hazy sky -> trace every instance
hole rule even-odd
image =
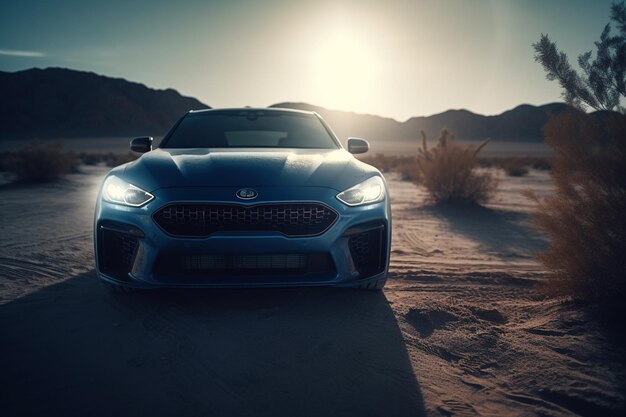
[[[149,1],[12,1],[0,0],[0,70],[13,71],[34,67],[58,66],[91,71],[139,82],[154,88],[174,88],[183,94],[193,96],[213,107],[264,106],[283,101],[301,101],[336,109],[377,114],[402,120],[415,115],[429,115],[453,108],[464,108],[483,114],[496,114],[522,103],[539,104],[561,100],[557,84],[547,81],[540,66],[534,62],[531,45],[545,32],[572,58],[591,48],[609,19],[611,0],[425,1],[364,0],[348,1]]]

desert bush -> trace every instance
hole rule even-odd
[[[539,170],[550,171],[552,168],[552,157],[537,157],[535,158],[530,158],[530,160],[529,165],[533,168]]]
[[[112,152],[104,153],[96,153],[82,152],[77,156],[83,164],[88,165],[96,165],[102,163],[110,167],[114,167],[133,160],[137,159],[138,155],[134,153],[130,152],[124,153],[116,153]]]
[[[106,155],[101,153],[96,153],[82,152],[78,154],[79,158],[84,165],[89,165],[91,166],[96,165],[105,161]]]
[[[409,158],[409,159],[398,164],[395,169],[400,175],[402,181],[410,181],[418,184],[422,182],[422,179],[420,174],[420,170],[415,158]]]
[[[549,280],[545,288],[550,294],[588,300],[606,300],[616,297],[620,299],[626,294],[626,117],[615,115],[609,126],[609,141],[604,134],[605,130],[590,116],[573,110],[549,121],[544,130],[547,141],[556,151],[552,174],[557,190],[555,195],[541,200],[531,195],[539,206],[534,220],[538,228],[550,238],[550,248],[539,257],[549,271]]]
[[[139,156],[137,154],[130,152],[125,153],[109,153],[105,158],[105,162],[107,166],[112,167],[118,166],[125,163],[136,160]]]
[[[508,175],[517,176],[527,175],[529,167],[539,170],[550,170],[552,165],[552,157],[540,157],[518,156],[504,157],[500,156],[484,157],[476,155],[476,166],[483,168],[501,168],[505,170]],[[400,174],[400,178],[404,181],[410,181],[418,184],[422,182],[420,169],[414,156],[405,156],[387,155],[379,153],[372,156],[363,156],[358,159],[376,167],[383,172],[396,172]]]
[[[489,168],[502,168],[508,165],[520,165],[533,168],[539,170],[551,170],[552,162],[552,157],[511,156],[507,157],[497,156],[499,157],[478,157],[478,166]]]
[[[446,130],[442,130],[437,144],[434,148],[428,149],[426,133],[422,131],[422,146],[419,150],[417,160],[420,176],[420,182],[427,190],[432,201],[440,203],[483,203],[489,200],[496,188],[496,183],[491,174],[484,172],[477,172],[477,155],[488,142],[487,140],[477,147],[470,145],[465,146],[459,145],[454,141],[454,137]]]
[[[18,180],[29,182],[44,182],[56,180],[63,175],[75,171],[79,163],[78,157],[73,153],[63,152],[61,143],[57,142],[53,143],[48,143],[37,141],[14,153],[10,154],[5,163],[6,170],[15,174]]]
[[[403,181],[412,181],[416,182],[419,181],[419,169],[414,156],[405,156],[387,155],[380,153],[378,153],[372,156],[364,156],[359,159],[377,168],[382,172],[398,172]]]
[[[511,158],[502,162],[500,166],[508,176],[524,176],[528,174],[529,170],[524,160],[517,158]]]
[[[390,156],[380,153],[376,153],[378,154],[364,156],[357,157],[362,161],[377,168],[382,172],[389,172],[394,168],[396,156]]]
[[[549,80],[557,80],[564,90],[564,97],[572,107],[569,111],[550,120],[543,130],[547,143],[554,151],[552,174],[556,188],[555,195],[541,200],[531,195],[537,201],[536,226],[550,238],[549,248],[540,258],[549,271],[546,289],[549,294],[594,302],[604,306],[617,306],[624,313],[623,300],[626,295],[626,116],[620,102],[626,95],[626,6],[622,3],[612,5],[612,18],[619,29],[619,34],[612,36],[610,24],[606,26],[596,47],[597,53],[594,61],[590,52],[583,54],[578,59],[582,73],[572,68],[565,54],[557,50],[556,45],[545,35],[535,44],[536,60],[542,64]],[[584,110],[587,106],[604,111],[601,118],[586,114]]]

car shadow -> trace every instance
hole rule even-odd
[[[532,228],[532,218],[530,214],[489,208],[477,205],[434,204],[421,207],[417,209],[442,220],[447,224],[452,232],[457,233],[477,242],[486,251],[497,253],[504,257],[516,256],[531,257],[546,249],[548,244],[547,238]]]
[[[89,416],[134,415],[165,416],[197,415],[212,416],[425,416],[421,393],[394,315],[383,293],[351,290],[316,289],[170,290],[113,294],[100,287],[93,271],[40,290],[0,307],[0,325],[3,337],[0,371],[0,397],[5,415],[65,415]]]

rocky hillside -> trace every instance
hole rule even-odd
[[[451,110],[430,116],[413,117],[404,122],[399,122],[393,119],[370,115],[331,110],[304,103],[279,103],[270,107],[292,108],[319,112],[329,123],[340,138],[351,136],[361,137],[377,140],[414,140],[418,138],[422,129],[426,131],[431,138],[436,136],[442,128],[447,128],[454,132],[459,139],[474,140],[480,140],[490,138],[495,141],[543,141],[542,128],[551,115],[557,114],[565,109],[565,105],[561,103],[554,103],[541,106],[521,105],[513,109],[494,116],[487,116],[476,114],[466,110]]]
[[[103,137],[145,135],[162,136],[180,116],[191,109],[200,109],[210,107],[193,98],[182,96],[174,89],[156,90],[135,82],[98,75],[94,73],[58,68],[49,68],[10,72],[0,72],[0,139],[49,139],[75,137]],[[451,110],[430,116],[413,117],[403,122],[379,116],[332,110],[305,103],[279,103],[269,107],[281,107],[316,111],[326,119],[339,137],[344,139],[349,136],[362,137],[375,141],[401,141],[418,139],[422,128],[433,139],[443,127],[452,130],[459,139],[480,140],[488,137],[495,141],[543,141],[542,128],[550,116],[563,111],[565,104],[556,103],[540,106],[522,105],[498,115],[490,116],[479,115],[466,110]]]
[[[32,69],[16,72],[0,72],[0,139],[21,139],[83,137],[128,136],[149,134],[155,136],[163,135],[180,116],[191,109],[209,108],[194,98],[183,96],[173,89],[157,90],[149,88],[144,85],[118,78],[112,78],[92,73],[59,68],[42,69]]]

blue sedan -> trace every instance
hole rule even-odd
[[[391,239],[391,212],[385,179],[377,169],[356,159],[352,154],[367,152],[369,146],[366,140],[349,138],[347,152],[323,119],[316,113],[282,109],[241,109],[193,110],[182,117],[153,151],[151,136],[131,140],[131,150],[144,154],[139,159],[112,169],[105,178],[99,194],[95,213],[94,234],[97,275],[105,285],[116,290],[131,288],[329,286],[382,290],[387,278]]]

